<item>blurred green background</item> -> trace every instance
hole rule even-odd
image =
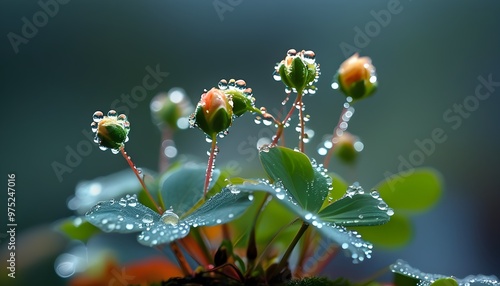
[[[243,78],[253,90],[259,106],[278,109],[284,96],[282,83],[275,82],[271,76],[274,64],[282,59],[289,48],[315,50],[322,71],[316,95],[305,99],[315,137],[306,147],[311,156],[321,158],[315,151],[323,135],[331,132],[338,118],[344,98],[330,87],[332,77],[339,65],[346,57],[341,47],[349,45],[364,55],[371,56],[378,73],[379,90],[373,97],[356,104],[356,113],[350,123],[350,131],[360,136],[365,146],[355,173],[333,163],[329,168],[358,181],[368,188],[383,180],[386,172],[397,173],[401,156],[407,159],[417,147],[415,140],[429,139],[434,128],[442,128],[448,138],[424,158],[422,165],[434,167],[443,173],[445,192],[440,204],[430,212],[415,219],[416,235],[408,247],[397,250],[375,249],[373,259],[358,265],[351,265],[349,259],[339,256],[327,273],[333,277],[345,272],[354,277],[359,273],[370,273],[400,258],[425,271],[462,277],[479,273],[500,275],[500,251],[498,247],[500,186],[497,175],[500,158],[498,147],[500,132],[500,85],[500,2],[492,0],[470,1],[284,1],[217,0],[213,1],[41,1],[2,1],[0,10],[1,32],[0,84],[2,129],[1,172],[6,186],[6,174],[13,171],[17,177],[16,210],[18,254],[36,249],[37,242],[20,242],[20,236],[38,226],[48,224],[72,214],[66,206],[67,199],[74,191],[77,182],[112,173],[127,168],[123,158],[95,148],[59,179],[51,166],[55,161],[65,165],[68,148],[75,150],[84,137],[81,130],[90,130],[91,116],[95,110],[107,111],[115,100],[130,118],[132,128],[127,149],[138,166],[156,170],[158,163],[160,134],[151,121],[148,104],[153,96],[174,87],[183,87],[195,104],[204,88],[211,88],[222,78]],[[265,126],[253,124],[252,116],[244,116],[231,128],[229,136],[220,141],[220,153],[217,164],[221,167],[238,160],[242,171],[239,176],[253,175],[260,164],[249,147]],[[127,108],[121,98],[143,82],[147,66],[169,73],[159,85]],[[179,153],[190,153],[204,161],[209,147],[199,130],[187,130],[177,136]],[[40,263],[17,272],[19,279],[34,274],[64,284],[53,272],[53,256]],[[491,87],[489,99],[475,100],[479,76],[492,79],[498,85]],[[468,106],[463,113],[455,113],[456,103]],[[58,4],[49,8],[51,16],[41,8],[48,2]],[[36,32],[25,27],[27,22],[39,24]],[[6,210],[6,191],[1,194],[2,210]],[[7,247],[1,243],[2,262]],[[1,222],[6,222],[7,215],[2,211]]]

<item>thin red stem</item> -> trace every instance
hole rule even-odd
[[[211,177],[212,177],[213,169],[215,161],[215,151],[217,147],[216,145],[216,141],[217,137],[215,133],[210,140],[212,140],[211,145],[211,149],[207,166],[205,178],[204,189],[204,197],[205,199],[208,191],[208,190]]]
[[[146,194],[158,212],[158,213],[162,214],[163,213],[162,208],[158,206],[156,202],[147,188],[145,183],[143,179],[137,169],[137,168],[128,155],[123,146],[120,149],[120,151],[123,156],[134,173],[139,181]]]
[[[296,106],[301,99],[301,94],[298,94],[297,98],[296,99],[288,113],[282,122],[278,125],[278,129],[277,131],[274,139],[270,145],[271,146],[276,146],[279,140],[282,135],[283,131],[287,121],[288,121],[293,114],[293,113],[296,108]]]

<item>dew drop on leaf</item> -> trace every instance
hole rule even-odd
[[[175,226],[179,223],[179,216],[176,214],[171,210],[166,210],[161,217],[161,220],[166,224],[172,225]]]

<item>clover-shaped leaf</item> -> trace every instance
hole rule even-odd
[[[314,163],[314,168],[308,157],[303,153],[284,147],[275,147],[271,148],[264,148],[260,153],[260,159],[265,170],[270,177],[275,182],[280,182],[288,191],[302,208],[307,211],[315,212],[320,209],[328,193],[328,182],[325,178],[325,174],[317,175],[321,170],[317,171],[318,166]]]
[[[381,224],[388,221],[392,211],[376,193],[365,194],[362,188],[357,185],[351,186],[343,197],[321,209],[328,194],[332,187],[331,177],[326,174],[327,170],[322,165],[318,165],[313,159],[312,163],[305,154],[282,147],[274,147],[260,151],[261,160],[265,170],[274,182],[273,184],[266,181],[248,181],[235,185],[227,186],[235,192],[244,192],[263,191],[269,193],[301,219],[315,227],[318,231],[338,244],[344,249],[350,252],[354,261],[358,262],[370,257],[372,245],[363,241],[358,233],[346,230],[344,226]]]
[[[499,286],[500,282],[496,276],[474,275],[470,275],[462,279],[452,278],[457,283],[454,283],[447,279],[452,277],[439,274],[433,274],[425,273],[411,266],[406,262],[402,260],[399,260],[390,266],[391,271],[395,274],[394,283],[397,286],[415,286],[446,285],[458,284],[460,286]]]
[[[302,208],[289,192],[281,187],[281,185],[271,184],[266,181],[248,181],[237,185],[230,185],[229,188],[235,192],[247,192],[262,191],[267,192],[272,195],[281,203],[296,215],[300,217],[303,221],[308,223],[327,238],[339,245],[350,254],[354,262],[359,262],[371,257],[372,245],[362,240],[359,234],[355,232],[346,230],[343,226],[328,222],[322,219],[319,214],[310,212]]]
[[[244,212],[251,203],[249,195],[245,193],[235,194],[226,188],[205,201],[197,209],[191,209],[198,201],[191,197],[195,195],[193,190],[198,187],[198,192],[203,193],[203,180],[199,187],[193,179],[199,174],[197,168],[184,168],[171,175],[171,179],[165,178],[162,185],[171,184],[177,188],[177,192],[190,192],[192,196],[185,197],[181,196],[174,197],[168,204],[173,209],[168,209],[161,215],[138,202],[136,195],[129,195],[117,201],[113,199],[105,202],[100,202],[87,212],[86,217],[88,221],[104,231],[125,233],[140,232],[138,240],[142,245],[151,246],[167,243],[184,237],[189,233],[190,227],[211,226],[226,223],[236,218]],[[197,174],[192,177],[185,173],[191,171]],[[177,210],[176,203],[180,206]]]

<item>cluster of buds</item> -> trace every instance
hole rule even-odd
[[[313,84],[318,81],[320,73],[319,66],[315,61],[315,53],[312,51],[303,51],[297,52],[294,48],[287,51],[287,55],[284,60],[283,60],[275,66],[274,79],[278,81],[282,81],[285,85],[288,92],[290,90],[299,94],[306,93],[314,94],[316,92],[316,88]]]
[[[377,85],[377,78],[374,65],[373,67],[370,57],[361,57],[356,53],[342,63],[335,77],[335,82],[331,85],[335,89],[339,88],[347,96],[352,98],[352,100],[359,100],[367,97],[371,95],[376,91]]]
[[[224,79],[219,81],[218,86],[204,92],[201,96],[200,100],[197,105],[194,112],[190,117],[190,123],[191,127],[198,127],[210,137],[220,134],[224,134],[232,124],[234,118],[242,115],[248,111],[252,112],[256,110],[254,105],[255,99],[252,94],[252,89],[247,87],[245,80],[236,80],[232,79],[228,81]]]
[[[117,154],[124,143],[128,141],[128,134],[130,130],[130,124],[125,114],[116,115],[118,114],[115,110],[110,110],[106,117],[102,111],[96,111],[93,115],[93,121],[91,124],[92,131],[95,133],[94,142],[98,144],[100,149],[103,150],[111,149],[114,154]]]

